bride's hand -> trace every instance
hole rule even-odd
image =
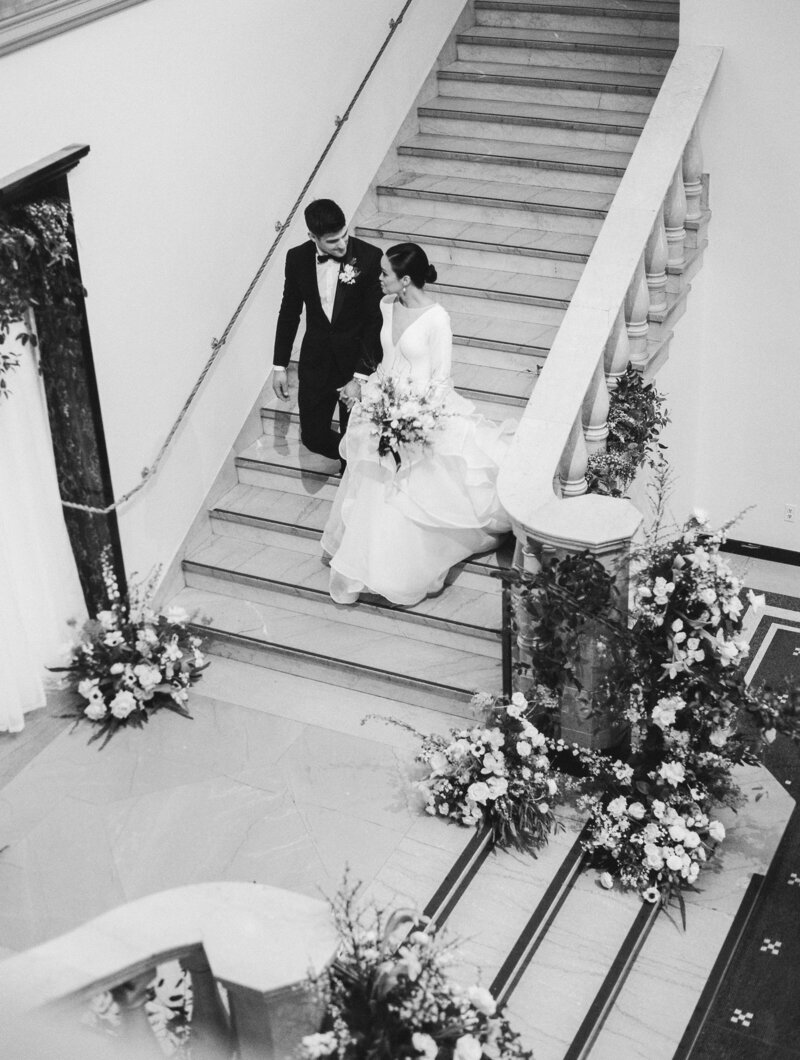
[[[352,409],[353,405],[361,398],[361,385],[358,380],[353,379],[343,387],[339,389],[340,400],[344,403],[348,411]]]

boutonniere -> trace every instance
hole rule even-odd
[[[341,267],[338,279],[341,284],[354,285],[360,275],[360,271],[357,266],[357,259],[353,256],[348,262]]]

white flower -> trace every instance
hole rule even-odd
[[[683,838],[683,845],[687,850],[692,850],[699,846],[700,842],[700,837],[695,831],[689,830]]]
[[[645,817],[646,810],[643,804],[637,801],[638,802],[631,803],[627,812],[630,817],[636,820],[641,820]]]
[[[467,798],[473,802],[481,805],[485,804],[490,795],[489,786],[485,783],[480,781],[471,784],[467,791]]]
[[[552,778],[548,778],[546,782],[549,796],[555,796],[558,792],[558,784],[556,780]]]
[[[716,820],[710,822],[708,828],[708,833],[711,839],[716,842],[722,842],[725,838],[726,832],[722,823]]]
[[[542,802],[537,805],[537,809],[540,814],[544,815],[549,813],[550,808],[548,802]]]
[[[664,860],[658,848],[654,848],[648,852],[646,847],[646,864],[648,868],[658,871],[662,869],[664,865]]]
[[[712,745],[719,748],[725,746],[732,734],[732,730],[727,727],[715,729],[710,735],[709,740]]]
[[[665,813],[666,807],[665,803],[659,800],[654,800],[652,804],[652,811],[655,818],[659,820],[663,818]]]
[[[652,719],[653,723],[663,730],[674,724],[677,710],[685,705],[683,701],[680,697],[674,696],[672,697],[665,697],[659,700],[654,707],[652,713]]]
[[[650,886],[642,892],[642,898],[649,903],[655,904],[659,899],[660,895],[658,889],[654,886]]]
[[[489,991],[485,988],[476,985],[470,987],[466,993],[467,998],[478,1011],[488,1016],[492,1016],[495,1012],[496,1008],[496,1004],[495,1000]]]
[[[672,627],[673,632],[680,632],[683,628],[683,624],[682,619],[678,618],[672,623],[671,629]]]
[[[674,842],[679,843],[683,841],[687,834],[687,830],[682,820],[679,820],[670,826],[668,830],[670,836]]]
[[[532,751],[532,747],[530,743],[523,740],[521,740],[516,743],[516,751],[519,756],[524,758],[529,756]]]
[[[122,633],[117,630],[113,630],[104,636],[104,642],[107,647],[115,647],[124,643],[124,638]]]
[[[615,817],[620,817],[626,812],[627,806],[627,802],[624,796],[620,796],[610,802],[607,807],[608,813]]]
[[[164,647],[162,657],[168,660],[176,661],[182,658],[183,654],[178,645],[177,640],[177,635],[174,635],[168,643]]]
[[[97,619],[105,630],[111,630],[115,628],[117,616],[115,612],[111,610],[102,610],[97,613]]]
[[[773,743],[776,738],[777,733],[774,727],[764,731],[763,736],[767,743]]]
[[[748,590],[747,598],[754,611],[758,614],[764,609],[766,601],[765,599],[765,595],[761,594],[754,594],[752,590]]]
[[[435,774],[445,772],[449,765],[446,755],[439,751],[435,751],[431,755],[428,761],[432,771]]]
[[[419,1032],[412,1033],[412,1046],[423,1058],[423,1060],[435,1060],[438,1052],[438,1045],[432,1037],[426,1034]]]
[[[671,871],[677,871],[681,869],[682,863],[681,856],[672,851],[666,858],[666,866]]]
[[[695,508],[693,511],[693,515],[696,522],[702,526],[708,523],[709,517],[706,511],[701,508]]]
[[[707,587],[698,592],[698,596],[701,602],[710,607],[717,601],[717,595],[713,588]]]
[[[110,706],[112,714],[119,719],[123,719],[129,716],[137,707],[137,702],[133,694],[130,691],[124,690],[118,693],[111,702]]]
[[[86,678],[79,683],[78,688],[78,692],[83,698],[91,700],[96,698],[99,693],[99,679],[92,679]]]
[[[93,721],[98,721],[106,716],[106,706],[102,698],[92,698],[84,710],[86,717]]]
[[[656,577],[653,587],[653,592],[655,603],[659,605],[667,604],[669,595],[674,591],[674,583],[668,582],[662,577]]]
[[[610,873],[604,871],[599,877],[599,882],[604,889],[611,889],[614,883],[613,878]]]
[[[496,799],[506,794],[508,787],[508,781],[505,777],[491,776],[487,778],[487,785],[489,792],[490,799]]]
[[[161,681],[161,674],[158,668],[145,663],[136,665],[132,670],[140,686],[144,691],[148,692],[155,688]]]
[[[182,606],[171,606],[167,611],[165,617],[170,624],[177,625],[185,625],[189,620],[189,614]]]
[[[308,1058],[308,1060],[317,1060],[322,1057],[329,1056],[335,1052],[338,1044],[336,1036],[333,1032],[328,1032],[324,1034],[320,1033],[304,1036],[301,1043],[304,1057]]]
[[[685,779],[685,772],[684,767],[681,763],[667,761],[662,764],[659,771],[659,775],[669,784],[676,786]]]
[[[492,773],[499,774],[504,772],[505,768],[505,756],[500,752],[495,753],[487,753],[483,758],[483,764],[482,773]]]
[[[453,1060],[481,1060],[483,1053],[482,1046],[478,1039],[470,1035],[463,1035],[457,1039],[453,1053]]]

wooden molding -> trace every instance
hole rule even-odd
[[[7,0],[0,3],[0,56],[4,55],[140,3],[145,0]]]

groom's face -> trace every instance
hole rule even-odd
[[[316,245],[319,253],[329,255],[335,258],[343,258],[347,250],[348,236],[348,230],[346,226],[337,232],[329,233],[322,236],[315,236],[311,233],[308,234]]]

